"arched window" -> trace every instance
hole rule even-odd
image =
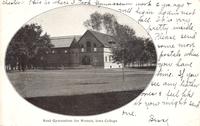
[[[86,46],[86,50],[87,52],[91,52],[91,42],[87,41]]]

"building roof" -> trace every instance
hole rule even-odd
[[[106,34],[95,31],[89,30],[86,32],[89,32],[93,34],[97,40],[103,44],[105,48],[106,47],[110,47],[114,45],[112,44],[116,44],[112,42],[116,42],[116,41],[113,36]]]
[[[70,46],[74,39],[77,41],[79,40],[81,36],[79,35],[73,35],[71,36],[67,36],[53,37],[49,38],[51,39],[51,43],[55,46],[52,48],[59,48],[66,47],[70,47]]]
[[[71,47],[77,47],[78,45],[78,41],[88,32],[89,32],[105,47],[110,47],[114,45],[116,41],[113,36],[106,34],[95,31],[89,30],[87,30],[82,36],[80,35],[64,36],[57,37],[53,37],[49,38],[51,39],[51,43],[55,46],[52,48],[56,48]]]

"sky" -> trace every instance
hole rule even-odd
[[[134,20],[126,15],[114,10],[106,8],[93,6],[75,5],[77,6],[67,6],[54,9],[50,10],[39,15],[33,18],[25,24],[27,24],[36,23],[42,26],[43,31],[50,35],[50,37],[64,36],[73,35],[83,35],[84,33],[87,29],[83,24],[83,22],[90,18],[90,14],[94,13],[96,11],[103,14],[103,13],[107,12],[112,14],[116,17],[117,21],[121,24],[129,25],[131,27],[135,30],[137,36],[148,38],[149,36],[142,26],[140,25]]]

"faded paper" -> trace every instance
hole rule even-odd
[[[114,125],[112,126],[131,125],[154,126],[200,126],[200,90],[199,63],[200,65],[199,50],[200,46],[199,41],[200,40],[199,33],[200,29],[199,24],[200,12],[199,8],[200,4],[199,0],[180,0],[176,1],[172,0],[169,1],[151,0],[134,1],[130,0],[112,0],[108,1],[100,0],[68,0],[56,0],[52,1],[44,0],[2,0],[0,4],[1,14],[0,28],[1,66],[0,93],[1,91],[0,106],[0,125],[5,126],[33,126],[37,125],[46,126],[71,126],[76,125],[101,126]],[[98,115],[88,116],[69,116],[57,114],[45,111],[32,105],[19,96],[10,83],[4,70],[5,54],[7,46],[12,37],[22,25],[33,17],[44,12],[57,7],[65,6],[75,4],[102,6],[116,10],[129,16],[143,26],[152,38],[156,48],[157,54],[157,66],[155,74],[148,86],[142,94],[134,100],[125,106],[110,112]]]

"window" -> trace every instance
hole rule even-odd
[[[108,43],[112,45],[115,44],[117,44],[113,41],[109,41]]]
[[[94,44],[93,47],[94,45],[94,50],[92,51],[96,52],[97,50],[95,42]]]
[[[87,41],[86,46],[86,50],[87,52],[91,52],[91,42]]]
[[[94,48],[94,52],[97,52],[97,48]]]
[[[56,51],[52,50],[52,54],[56,53],[54,52]]]
[[[84,47],[85,46],[81,45],[81,52],[84,52]]]
[[[112,56],[110,54],[109,58],[109,62],[113,61],[112,60]]]
[[[84,48],[81,48],[81,52],[84,52]]]
[[[43,60],[45,58],[42,56],[41,55],[40,60]]]
[[[46,51],[46,55],[47,54],[50,52]]]
[[[69,51],[65,50],[64,53],[67,53]]]
[[[107,56],[105,56],[105,62],[107,62]]]

